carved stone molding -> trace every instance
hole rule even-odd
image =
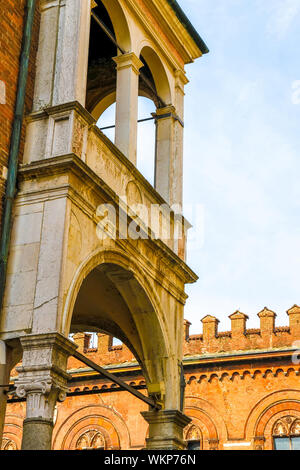
[[[23,358],[22,365],[17,368],[19,375],[15,383],[16,387],[16,395],[20,398],[27,398],[27,403],[26,418],[31,419],[36,418],[53,422],[54,409],[57,401],[63,402],[66,397],[67,391],[67,381],[69,377],[66,371],[68,357],[74,353],[77,347],[72,341],[57,333],[50,333],[52,334],[30,335],[21,338],[21,342],[23,349]]]

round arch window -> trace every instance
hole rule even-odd
[[[102,433],[97,430],[89,430],[82,434],[77,441],[76,445],[76,449],[79,450],[105,450],[106,446],[105,438],[104,437]]]
[[[195,425],[191,425],[186,434],[187,448],[189,450],[201,450],[202,442],[202,435],[200,429]]]
[[[273,433],[274,450],[300,450],[300,419],[296,417],[292,416],[285,416],[277,421],[274,425],[272,435]]]

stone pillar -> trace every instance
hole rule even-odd
[[[116,119],[115,144],[126,157],[135,165],[137,160],[137,131],[138,109],[138,97],[139,75],[139,71],[143,64],[137,56],[133,53],[128,53],[113,58],[117,66],[117,81],[116,104]]]
[[[186,444],[183,438],[183,429],[192,421],[189,417],[177,410],[162,410],[160,411],[150,411],[141,413],[144,418],[149,424],[149,438],[146,439],[147,445],[147,450],[182,450],[186,449]]]
[[[85,106],[88,59],[91,9],[91,0],[40,0],[41,19],[36,71],[35,88],[33,109],[38,110],[48,107],[76,100]]]
[[[77,347],[74,343],[58,333],[49,333],[38,335],[29,335],[21,338],[21,342],[23,349],[23,355],[22,366],[16,368],[19,375],[15,383],[16,387],[16,395],[21,398],[26,397],[27,401],[26,412],[26,418],[23,424],[23,431],[22,450],[51,450],[53,426],[54,409],[57,401],[62,401],[66,398],[68,374],[66,372],[68,357],[73,354]]]
[[[175,110],[174,106],[168,106],[166,107],[157,109],[156,113],[154,115],[156,122],[156,139],[155,162],[155,188],[168,204],[175,204],[172,195],[172,189],[175,176],[173,167],[175,140]],[[177,173],[176,180],[179,180],[179,175]]]
[[[175,143],[173,165],[172,171],[173,175],[172,181],[170,186],[171,194],[171,204],[177,204],[182,206],[183,198],[183,152],[184,130],[184,97],[185,95],[184,86],[189,82],[185,74],[182,70],[177,70],[175,74],[175,96],[176,118],[174,125],[174,135]]]
[[[175,76],[175,106],[171,105],[158,109],[153,115],[156,119],[156,155],[155,178],[155,188],[170,205],[175,205],[182,208],[183,168],[183,147],[184,119],[184,86],[188,81],[183,71],[177,70]]]
[[[231,328],[232,338],[241,337],[245,335],[246,329],[246,321],[247,321],[249,317],[241,312],[238,311],[228,317],[231,319]]]

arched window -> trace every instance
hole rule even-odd
[[[300,450],[300,419],[290,415],[279,419],[273,427],[273,432],[274,450]]]
[[[113,348],[115,346],[120,346],[122,345],[122,341],[117,338],[113,337],[112,340],[112,344]]]
[[[16,443],[10,439],[3,437],[2,446],[1,445],[1,450],[9,451],[13,451],[18,450],[17,447]]]
[[[201,450],[202,446],[202,435],[200,429],[195,425],[191,425],[188,429],[187,434],[186,432],[187,449],[190,450]]]
[[[105,439],[101,432],[97,430],[88,430],[80,436],[76,444],[76,449],[79,450],[105,450],[106,448],[106,444]]]

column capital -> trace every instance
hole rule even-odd
[[[27,419],[40,419],[51,421],[53,417],[53,413],[56,401],[64,401],[68,390],[67,383],[69,376],[66,371],[68,357],[74,353],[77,348],[77,345],[65,337],[57,333],[49,333],[38,335],[29,335],[25,336],[20,339],[23,350],[23,354],[22,365],[16,368],[19,375],[15,382],[16,388],[16,395],[21,398],[27,397]]]
[[[176,121],[178,121],[182,127],[184,127],[184,123],[182,119],[177,115],[176,109],[173,105],[169,105],[162,108],[157,108],[156,112],[151,114],[155,119],[156,122],[160,120],[171,119],[175,122]]]
[[[132,68],[133,71],[137,74],[139,74],[139,70],[144,66],[143,62],[139,59],[135,53],[131,52],[132,53],[128,53],[113,57],[114,62],[117,64],[117,70],[121,70],[127,68]]]

